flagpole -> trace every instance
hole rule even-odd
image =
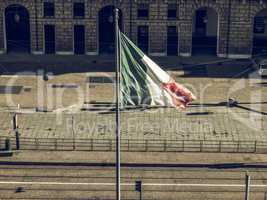
[[[121,188],[120,181],[121,183],[120,176],[120,130],[120,56],[119,33],[119,26],[118,22],[119,18],[119,12],[118,8],[115,8],[114,13],[115,11],[115,37],[116,65],[116,198],[117,200],[121,200]]]

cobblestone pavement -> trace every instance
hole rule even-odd
[[[122,139],[151,139],[184,140],[232,140],[230,141],[246,140],[251,141],[260,140],[258,141],[267,140],[267,116],[265,115],[248,112],[238,108],[216,108],[202,109],[191,107],[185,112],[180,112],[174,109],[168,108],[161,108],[143,111],[138,109],[133,111],[124,111],[121,116],[122,130]],[[18,114],[19,131],[22,137],[35,138],[66,138],[109,139],[115,138],[115,115],[113,111],[105,111],[97,113],[91,113],[87,111],[73,114],[54,114],[50,113],[42,114],[38,113]],[[0,115],[0,129],[1,135],[13,135],[12,126],[12,114],[7,112],[2,112]]]
[[[180,83],[184,84],[191,89],[198,99],[184,112],[173,109],[160,108],[143,110],[138,109],[123,111],[122,116],[122,139],[154,139],[187,140],[267,140],[267,80],[257,76],[253,71],[247,71],[247,63],[230,63],[198,68],[169,71],[172,76]],[[87,83],[88,77],[98,77],[113,76],[115,73],[106,73],[92,72],[80,73],[76,72],[57,75],[39,85],[40,77],[33,75],[0,75],[0,85],[9,85],[24,86],[19,94],[0,94],[0,135],[14,135],[12,128],[12,112],[16,111],[15,107],[20,104],[20,113],[18,119],[20,133],[24,137],[37,138],[84,138],[105,139],[114,138],[114,125],[115,115],[109,106],[113,103],[114,88],[112,83]],[[41,95],[44,97],[42,103],[46,113],[35,112],[36,108],[40,109],[37,96],[40,87],[43,87]],[[229,97],[235,98],[238,102],[238,107],[228,109],[225,105]]]

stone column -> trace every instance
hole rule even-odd
[[[63,55],[72,55],[73,53],[73,26],[72,22],[68,21],[60,22],[59,20],[56,25],[56,54]]]
[[[149,17],[150,26],[149,29],[149,54],[153,56],[166,56],[167,52],[166,48],[167,38],[167,26],[166,21],[167,5],[164,1],[158,0],[150,4]]]
[[[34,54],[44,54],[44,34],[43,15],[43,5],[42,0],[37,0],[36,3],[36,7],[34,3],[33,6],[33,11],[30,24],[31,28],[31,52]]]
[[[89,55],[98,55],[98,35],[97,37],[98,31],[97,20],[96,18],[89,21],[86,27],[86,54]]]
[[[129,34],[128,35],[132,41],[136,44],[137,44],[137,31],[138,27],[137,12],[137,4],[135,2],[131,2],[132,4],[131,3],[132,8],[131,13],[132,13],[131,22],[130,19],[130,10],[129,13],[129,29],[124,30]],[[132,0],[128,0],[130,1]]]
[[[186,3],[188,2],[184,1],[180,4],[178,13],[179,19],[178,37],[179,43],[178,47],[179,49],[178,51],[180,56],[188,57],[191,56],[192,44],[192,12],[193,14],[192,10],[193,8],[191,4],[192,3]]]
[[[251,57],[252,51],[252,37],[253,29],[252,25],[253,23],[250,16],[249,10],[250,10],[249,6],[250,6],[248,2],[242,3],[241,3],[237,1],[233,1],[232,4],[231,14],[230,29],[229,39],[228,56],[230,58],[247,58]]]
[[[37,54],[37,46],[38,46],[36,41],[38,37],[35,35],[37,35],[36,24],[36,15],[38,11],[37,12],[37,8],[34,1],[30,1],[32,2],[29,2],[29,11],[28,9],[29,14],[29,18],[30,32],[30,46],[31,44],[30,49],[31,53],[36,54]]]
[[[130,36],[130,31],[132,27],[130,27],[131,11],[134,11],[130,9],[131,5],[130,6],[130,1],[125,1],[127,0],[123,1],[122,2],[119,7],[120,11],[121,9],[122,15],[122,24],[121,31],[123,31],[129,38]],[[131,2],[133,7],[134,2]]]
[[[73,53],[73,24],[72,5],[72,1],[57,1],[55,2],[56,20],[56,54],[65,55],[72,55]]]
[[[227,41],[228,33],[227,35],[228,24],[224,22],[220,22],[219,25],[219,33],[218,37],[217,35],[218,39],[217,56],[220,57],[227,57]]]
[[[179,44],[179,54],[180,56],[189,57],[191,56],[192,44],[192,20],[181,20],[180,23],[178,30]]]
[[[88,3],[86,7],[88,9],[89,13],[88,12],[89,19],[86,23],[86,54],[89,55],[98,55],[99,51],[98,53],[98,27],[97,23],[98,17],[98,10],[99,8],[96,1],[88,1]]]

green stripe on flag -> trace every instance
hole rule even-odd
[[[148,87],[147,76],[147,67],[146,63],[144,63],[142,59],[145,54],[132,42],[122,33],[120,33],[120,48],[121,70],[122,75],[121,80],[121,98],[122,106],[129,105],[134,105],[151,104],[151,94]]]

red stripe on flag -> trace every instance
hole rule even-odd
[[[191,102],[197,98],[191,93],[193,92],[190,91],[182,85],[177,83],[173,80],[171,82],[167,83],[162,83],[163,88],[171,95],[173,102],[174,105],[178,107],[183,109]]]

